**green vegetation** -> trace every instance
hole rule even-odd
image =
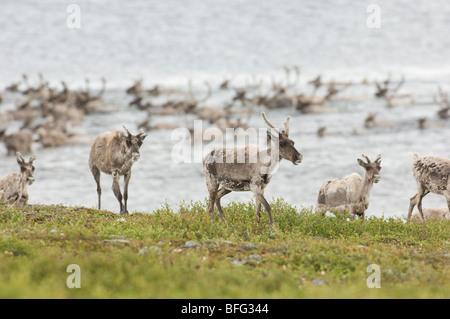
[[[222,223],[217,215],[213,222],[206,213],[206,202],[181,203],[175,209],[166,205],[150,214],[137,213],[124,217],[109,212],[79,207],[71,207],[34,205],[12,207],[0,203],[0,298],[425,298],[448,298],[450,294],[450,223],[446,221],[430,221],[425,224],[414,223],[408,224],[398,218],[369,218],[364,221],[349,221],[344,217],[323,217],[314,215],[310,209],[298,209],[280,199],[271,202],[274,227],[270,228],[264,210],[260,224],[256,221],[254,203],[231,203],[223,208],[229,224]],[[381,272],[381,288],[367,288],[366,281],[368,276],[367,267],[371,264],[379,264]],[[81,288],[69,289],[65,283],[70,274],[66,268],[71,264],[78,264],[81,270]]]

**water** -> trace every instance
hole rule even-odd
[[[73,1],[7,1],[0,2],[0,88],[19,80],[24,73],[29,75],[31,83],[36,83],[39,71],[56,87],[62,79],[75,89],[83,87],[85,77],[90,79],[92,88],[100,88],[100,77],[106,78],[108,91],[104,94],[108,107],[120,110],[109,114],[98,114],[87,117],[81,127],[91,140],[101,132],[118,129],[124,124],[134,132],[144,113],[126,107],[131,98],[124,91],[136,79],[143,78],[145,87],[149,88],[156,84],[185,89],[189,78],[200,96],[206,79],[215,90],[207,105],[220,107],[231,95],[216,90],[217,86],[223,79],[232,77],[235,85],[249,81],[253,75],[269,86],[271,76],[284,81],[283,66],[298,65],[301,69],[301,87],[310,92],[306,82],[321,73],[325,80],[354,81],[383,79],[390,73],[394,81],[405,75],[406,83],[399,93],[413,93],[418,101],[416,105],[387,108],[384,101],[373,99],[374,86],[360,86],[347,89],[341,96],[362,96],[361,101],[338,101],[326,104],[335,111],[327,114],[302,114],[290,109],[267,111],[268,118],[280,127],[287,115],[291,115],[291,135],[305,160],[298,167],[284,160],[266,190],[266,198],[283,197],[298,207],[315,205],[319,189],[324,181],[356,172],[363,173],[355,160],[364,153],[373,159],[378,153],[382,154],[381,182],[373,186],[367,215],[401,216],[406,214],[410,198],[416,193],[416,185],[412,176],[409,152],[450,158],[450,121],[440,121],[444,128],[417,129],[416,119],[424,115],[431,121],[437,121],[436,112],[440,106],[431,103],[439,85],[450,93],[450,63],[447,53],[450,47],[450,4],[445,1],[376,1],[381,9],[381,29],[369,29],[366,25],[368,1],[248,1],[135,1],[128,3],[117,1],[76,1],[81,9],[81,29],[69,29],[66,25],[66,6]],[[173,205],[181,201],[202,200],[208,196],[201,164],[175,164],[171,158],[172,143],[170,131],[150,132],[141,150],[141,159],[134,165],[130,185],[129,207],[131,211],[149,212],[167,202]],[[30,203],[61,203],[94,207],[97,199],[95,183],[87,165],[90,146],[86,144],[52,149],[41,149],[37,143],[32,150],[37,154],[36,183],[29,188]],[[380,120],[395,121],[396,125],[352,134],[355,126],[363,127],[363,121],[368,112],[377,112]],[[118,212],[118,205],[111,189],[112,177],[102,174],[103,208]],[[4,149],[0,156],[0,176],[18,169],[15,158],[5,156]],[[430,194],[424,200],[424,206],[439,207],[446,204],[442,196]],[[160,117],[158,121],[192,125],[192,117]],[[223,202],[232,200],[247,201],[253,198],[249,192],[227,194]],[[316,137],[316,129],[324,124],[330,132],[339,130],[340,136]],[[0,106],[0,111],[12,107],[19,97],[5,94],[5,101]],[[257,111],[249,123],[256,128],[265,126]]]

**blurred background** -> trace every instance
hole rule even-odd
[[[448,95],[450,91],[450,36],[450,3],[444,0],[430,1],[267,1],[245,0],[187,1],[175,0],[159,1],[137,0],[132,2],[110,1],[3,0],[0,4],[0,127],[2,141],[25,130],[33,138],[27,157],[37,153],[35,182],[29,189],[29,203],[58,203],[96,207],[96,186],[88,166],[90,145],[97,134],[126,127],[134,133],[140,128],[150,132],[141,149],[141,159],[133,166],[128,205],[130,211],[150,212],[166,202],[173,206],[182,201],[203,200],[208,196],[201,163],[175,163],[170,156],[175,143],[171,135],[175,127],[193,128],[195,120],[202,120],[204,128],[246,127],[265,128],[260,112],[265,111],[270,121],[281,128],[287,115],[291,117],[291,136],[305,160],[298,167],[284,160],[266,190],[266,198],[282,197],[299,208],[314,206],[322,182],[355,172],[364,174],[356,159],[365,154],[373,160],[378,153],[382,155],[381,181],[373,187],[367,216],[405,216],[412,196],[417,192],[408,152],[450,158],[450,119]],[[0,144],[0,177],[19,169],[5,142]],[[103,208],[118,212],[118,204],[111,190],[112,177],[102,174]],[[424,207],[441,207],[447,204],[442,196],[430,194],[423,201]],[[224,205],[231,200],[248,201],[254,197],[248,192],[228,194],[223,200]],[[372,18],[376,11],[368,10],[369,4],[375,4],[379,10],[379,27],[374,27]]]

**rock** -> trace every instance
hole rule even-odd
[[[241,266],[245,263],[241,260],[234,260],[230,263],[234,266]]]
[[[116,243],[128,243],[131,242],[127,239],[112,239],[108,240],[106,239],[104,240],[103,241],[103,242]]]
[[[144,247],[140,249],[138,253],[139,255],[143,255],[148,253],[148,248],[146,247]]]
[[[183,247],[184,248],[191,248],[200,246],[201,244],[197,242],[193,241],[187,241]]]
[[[311,282],[315,285],[318,285],[319,286],[324,284],[326,282],[322,279],[318,278],[315,279]]]

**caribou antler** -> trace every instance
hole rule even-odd
[[[140,132],[136,135],[139,137],[145,137],[149,135],[147,134],[146,134],[142,128],[138,131]],[[147,113],[150,114],[150,113],[151,112]]]
[[[133,135],[129,132],[129,131],[125,126],[124,124],[123,127],[128,135],[129,136]]]
[[[264,120],[267,125],[275,130],[278,134],[280,133],[279,129],[274,126],[274,125],[269,122],[265,114],[265,112],[262,112],[262,116]]]
[[[381,154],[378,154],[375,160],[375,163],[379,163],[381,160]]]
[[[367,160],[367,164],[368,163],[372,162],[370,160],[366,155],[362,154],[362,158],[363,157]],[[378,158],[378,157],[377,156],[377,158]]]
[[[288,138],[289,134],[289,124],[290,118],[289,115],[284,123],[285,127],[285,133]]]
[[[34,156],[30,157],[29,162],[30,164],[34,162],[35,159],[36,161],[37,156],[36,155],[32,155]]]

